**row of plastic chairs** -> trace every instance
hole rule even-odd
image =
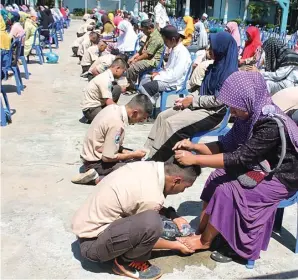
[[[27,60],[22,53],[24,46],[23,44],[25,35],[19,39],[16,39],[11,45],[9,52],[5,55],[5,59],[2,58],[1,69],[5,79],[7,80],[9,71],[12,71],[15,79],[16,84],[17,94],[21,95],[21,93],[24,89],[24,87],[18,63],[19,59],[21,61],[23,66],[26,79],[29,79],[30,72],[28,71]],[[65,21],[61,20],[60,22],[56,22],[49,26],[50,36],[50,40],[42,42],[52,51],[51,43],[55,43],[57,49],[59,46],[59,40],[63,41],[64,27],[68,29],[70,21]],[[1,83],[1,91],[4,101],[5,107],[3,106],[2,97],[1,100],[1,126],[6,126],[11,120],[11,111],[7,95]],[[43,48],[41,39],[41,35],[42,27],[38,27],[35,32],[32,46],[32,50],[34,50],[40,64],[44,64],[44,59]]]

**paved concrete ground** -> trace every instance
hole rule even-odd
[[[70,222],[73,215],[93,189],[93,186],[72,185],[70,178],[77,172],[80,165],[79,154],[83,138],[88,126],[79,122],[81,115],[79,104],[86,82],[79,78],[80,68],[77,64],[77,59],[70,57],[72,44],[79,22],[73,22],[71,28],[65,32],[65,40],[56,52],[60,55],[59,65],[48,65],[30,64],[29,69],[32,74],[29,81],[25,80],[26,89],[19,97],[14,91],[8,94],[11,106],[17,112],[13,116],[13,123],[7,127],[1,128],[2,148],[1,166],[2,194],[1,199],[2,205],[2,259],[2,278],[53,279],[71,278],[82,279],[117,279],[110,272],[110,265],[98,265],[81,260],[76,239],[70,229]],[[198,253],[189,257],[161,254],[154,254],[154,263],[159,265],[165,273],[162,279],[236,278],[291,278],[298,277],[298,256],[293,253],[297,223],[297,206],[285,209],[284,227],[281,238],[275,234],[270,243],[269,250],[263,253],[254,270],[248,270],[239,263],[217,264],[209,258],[210,252]],[[179,212],[196,226],[201,204],[199,197],[205,181],[212,169],[205,169],[203,174],[196,182],[194,187],[175,197],[169,197],[168,203],[177,208]],[[134,125],[128,129],[125,145],[134,148],[142,146],[150,129],[152,124]],[[122,96],[120,103],[125,104],[130,97]],[[14,86],[14,80],[10,79],[5,84]],[[7,92],[14,89],[6,85]]]

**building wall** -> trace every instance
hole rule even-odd
[[[108,11],[115,10],[119,8],[119,0],[101,0],[100,3],[101,9]],[[85,0],[64,0],[63,2],[65,6],[68,6],[71,12],[75,8],[85,8]],[[124,3],[126,7],[126,10],[131,11],[133,11],[135,0],[120,0],[121,2],[121,8],[122,10]],[[91,9],[97,7],[97,1],[95,0],[87,0],[88,8]]]

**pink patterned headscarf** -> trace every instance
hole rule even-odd
[[[117,15],[114,19],[114,22],[115,26],[118,26],[119,24],[123,19],[122,17],[118,16]]]
[[[226,27],[228,30],[228,31],[232,36],[235,40],[237,44],[238,48],[241,44],[241,39],[239,30],[238,26],[239,25],[235,22],[232,21],[227,23]]]
[[[229,152],[236,150],[239,146],[243,144],[251,137],[254,126],[257,121],[268,117],[272,115],[279,115],[284,121],[285,126],[292,143],[298,153],[298,128],[294,121],[284,114],[280,108],[274,104],[270,95],[268,92],[266,83],[263,77],[260,73],[256,72],[239,71],[233,73],[227,78],[222,87],[217,98],[220,101],[226,105],[249,113],[249,118],[245,120],[236,119],[236,120],[231,130],[224,136],[220,140],[223,146],[224,151]]]

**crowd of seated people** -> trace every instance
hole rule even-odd
[[[261,251],[267,249],[272,231],[274,218],[279,202],[294,195],[298,188],[298,163],[297,90],[297,55],[275,39],[269,39],[262,45],[258,28],[250,26],[247,30],[247,40],[242,51],[237,22],[229,22],[224,31],[209,30],[207,16],[194,25],[191,17],[186,17],[187,26],[185,32],[179,32],[172,24],[157,28],[150,19],[139,21],[139,27],[134,29],[132,13],[117,11],[115,15],[99,14],[101,25],[93,29],[105,50],[92,43],[89,31],[90,25],[80,28],[79,39],[87,34],[82,56],[88,53],[88,83],[83,94],[82,111],[89,124],[80,155],[83,165],[79,173],[72,178],[72,183],[97,185],[95,190],[76,213],[72,221],[72,229],[78,238],[82,256],[96,262],[113,261],[113,273],[141,279],[156,279],[161,276],[161,269],[149,262],[151,251],[163,249],[176,251],[187,255],[210,248],[214,238],[220,235],[236,255],[248,260],[258,260]],[[192,186],[204,167],[215,168],[207,180],[201,196],[203,209],[199,219],[200,223],[194,234],[185,233],[183,229],[190,226],[186,220],[178,215],[174,208],[164,206],[167,195],[175,195]],[[180,90],[189,68],[192,72],[186,96],[177,98],[172,107],[158,114],[146,141],[139,150],[132,150],[123,146],[127,125],[145,122],[151,114],[158,98],[164,90]],[[192,143],[189,139],[198,132],[209,131],[219,126],[229,111],[234,123],[228,133],[212,143]],[[187,47],[191,37],[196,31],[198,47],[197,57],[193,60]],[[117,105],[120,95],[127,90],[132,90],[135,94],[126,105]],[[131,53],[133,44],[139,39],[136,29],[140,31],[144,44],[135,54]],[[173,239],[166,238],[166,222],[177,229]],[[229,258],[219,251],[211,257],[218,262],[229,262]],[[91,47],[97,52],[94,57],[89,54]],[[287,145],[286,151],[281,162],[281,152]],[[165,62],[164,50],[170,54]],[[119,84],[123,79],[127,79],[127,85]],[[265,72],[259,65],[265,65]]]

